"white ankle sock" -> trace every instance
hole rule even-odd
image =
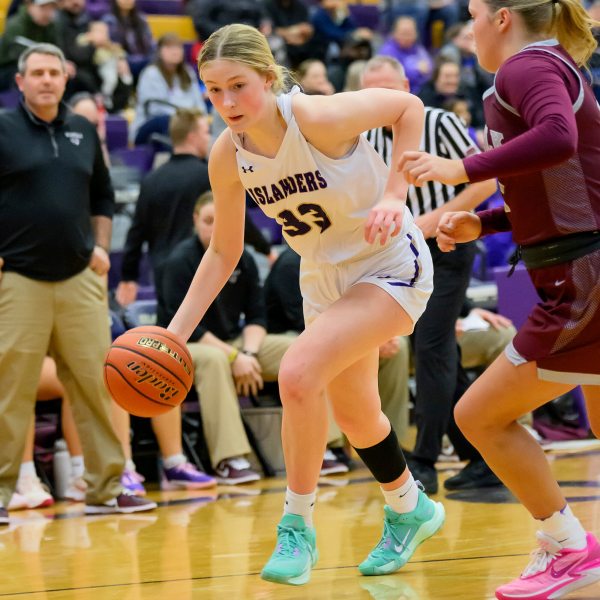
[[[173,455],[167,457],[163,457],[162,461],[165,469],[170,469],[181,465],[187,463],[187,458],[184,454],[181,453]]]
[[[406,482],[399,487],[393,490],[385,490],[381,488],[383,494],[387,505],[391,507],[396,513],[405,513],[413,511],[416,507],[418,502],[418,488],[412,474],[410,474]]]
[[[543,533],[550,536],[566,548],[575,549],[582,549],[586,547],[586,532],[578,519],[574,515],[568,503],[563,510],[554,513],[548,518],[540,521],[540,528]]]
[[[127,459],[125,465],[126,470],[132,471],[136,471],[136,466],[134,462],[130,459]]]
[[[79,455],[80,456],[71,456],[71,473],[73,477],[78,478],[83,477],[85,469],[83,456]]]
[[[25,462],[21,463],[19,473],[19,478],[29,476],[36,476],[35,466],[33,461],[28,461],[30,462]]]
[[[316,502],[316,490],[311,493],[303,495],[297,494],[287,487],[286,491],[284,509],[284,514],[293,514],[303,516],[306,526],[311,527],[313,526],[312,516],[315,502]]]

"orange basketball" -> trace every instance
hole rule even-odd
[[[122,408],[133,415],[144,417],[150,417],[162,414],[179,405],[185,398],[193,382],[193,362],[185,344],[179,337],[163,328],[155,326],[140,326],[127,331],[115,340],[106,356],[104,364],[104,380],[109,393]]]

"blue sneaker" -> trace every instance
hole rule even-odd
[[[271,557],[261,572],[261,578],[268,581],[292,585],[299,585],[309,582],[311,571],[318,558],[318,552],[316,548],[316,536],[314,527],[307,527],[302,516],[290,514],[284,514],[277,528],[277,545]]]
[[[397,571],[406,564],[420,544],[439,530],[445,521],[445,512],[442,504],[429,499],[425,493],[420,490],[417,507],[412,512],[399,514],[386,505],[384,507],[384,525],[382,538],[375,548],[359,566],[360,572],[364,575],[383,575]]]
[[[171,468],[163,468],[163,476],[161,480],[161,489],[165,490],[188,489],[186,490],[202,489],[216,486],[217,483],[215,478],[210,476],[196,468],[193,464],[187,462]]]

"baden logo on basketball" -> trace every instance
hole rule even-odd
[[[164,343],[154,338],[148,337],[141,337],[137,343],[137,345],[158,350],[165,353],[179,362],[186,372],[191,376],[191,370],[189,366],[182,356]]]
[[[131,361],[126,365],[128,369],[134,373],[137,377],[135,381],[138,384],[146,383],[147,385],[151,386],[160,391],[159,396],[165,400],[170,400],[179,394],[179,390],[150,371],[143,365],[135,361]]]

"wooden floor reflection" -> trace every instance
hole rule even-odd
[[[346,479],[332,477],[321,485],[316,514],[320,559],[309,584],[298,588],[267,583],[258,578],[261,567],[273,549],[275,525],[281,513],[285,482],[280,478],[238,488],[221,487],[213,494],[194,492],[150,493],[161,505],[155,513],[127,516],[83,517],[81,504],[60,504],[52,509],[11,513],[12,526],[0,529],[0,599],[69,600],[260,599],[329,599],[348,598],[386,600],[478,600],[494,598],[494,588],[516,575],[527,562],[535,529],[524,510],[514,503],[506,491],[437,494],[446,506],[447,520],[441,533],[419,548],[412,560],[401,572],[387,577],[362,577],[355,568],[381,535],[382,500],[377,487],[364,470],[356,470]],[[586,528],[600,534],[600,450],[593,448],[573,454],[558,453],[552,456],[553,468]],[[568,596],[587,600],[600,598],[600,585]],[[444,467],[444,476],[454,472],[450,463]]]

